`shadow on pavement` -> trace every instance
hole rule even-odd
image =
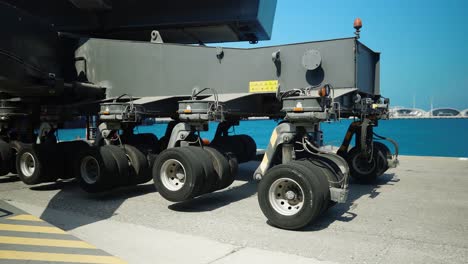
[[[259,163],[257,162],[248,162],[239,167],[238,174],[236,178],[237,181],[246,181],[242,185],[231,187],[217,192],[204,195],[191,200],[170,205],[168,208],[175,211],[184,212],[197,212],[212,211],[230,204],[247,198],[256,194],[257,188],[257,184],[253,179],[253,174]]]
[[[29,189],[37,191],[43,191],[60,190],[50,200],[46,208],[40,217],[42,219],[65,230],[69,230],[106,219],[116,215],[116,211],[122,204],[127,199],[155,192],[157,191],[152,183],[147,184],[121,188],[107,192],[98,194],[90,194],[83,191],[74,180],[69,181],[60,181],[53,183],[32,187]],[[76,217],[77,213],[81,217]]]
[[[35,186],[29,189],[37,191],[45,191],[60,190],[50,200],[41,218],[65,230],[69,230],[112,217],[125,200],[157,191],[152,183],[122,188],[99,194],[89,194],[83,191],[74,180],[70,180]],[[212,211],[255,195],[257,190],[257,183],[252,178],[253,173],[258,165],[258,162],[250,162],[240,166],[236,184],[242,183],[233,187],[213,193],[204,195],[189,201],[173,204],[167,208],[180,212],[199,212]],[[378,178],[376,183],[369,185],[363,185],[351,182],[349,190],[348,201],[343,204],[337,204],[324,213],[316,222],[302,229],[302,231],[318,231],[326,228],[335,221],[350,222],[358,215],[352,212],[356,205],[355,201],[364,196],[374,199],[380,194],[379,189],[384,185],[392,185],[400,180],[393,175],[388,173]],[[81,217],[74,217],[77,213]]]
[[[217,192],[198,197],[194,199],[184,202],[173,204],[168,207],[170,209],[175,211],[184,212],[197,212],[210,211],[226,206],[230,204],[247,198],[255,194],[257,189],[257,184],[254,182],[247,182],[241,185]]]
[[[376,182],[372,184],[365,185],[356,183],[351,180],[347,202],[342,204],[337,204],[329,209],[313,223],[309,225],[302,229],[302,231],[316,231],[321,230],[326,228],[335,221],[348,222],[352,221],[357,215],[351,211],[356,207],[355,201],[364,196],[374,199],[380,194],[379,189],[384,185],[394,185],[393,183],[400,181],[396,178],[394,173],[386,173],[378,178]]]
[[[20,179],[15,175],[9,175],[1,177],[0,178],[0,184],[3,183],[8,183],[20,181]]]
[[[40,191],[47,191],[60,190],[50,200],[44,212],[42,213],[41,218],[65,230],[69,230],[112,217],[125,200],[157,191],[152,183],[130,187],[121,188],[104,193],[94,194],[89,194],[81,190],[78,184],[73,180],[62,181],[30,187],[31,190]],[[184,212],[196,212],[211,211],[237,201],[250,197],[256,193],[256,184],[252,179],[252,175],[258,164],[257,162],[250,162],[240,166],[237,180],[246,181],[244,184],[214,193],[208,194],[186,202],[175,204],[168,207],[172,210]],[[81,215],[79,217],[71,217],[73,213]],[[63,217],[63,214],[71,214],[68,216]],[[60,218],[57,214],[61,214]]]

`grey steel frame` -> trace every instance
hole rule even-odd
[[[327,83],[332,86],[343,115],[352,115],[354,106],[353,94],[342,95],[352,88],[360,93],[373,97],[380,97],[379,77],[379,53],[373,52],[354,38],[341,39],[249,49],[222,48],[186,45],[97,39],[81,39],[81,45],[77,48],[75,57],[85,58],[86,63],[77,63],[76,67],[79,74],[86,76],[89,81],[99,86],[107,87],[107,98],[114,98],[130,92],[134,98],[147,99],[145,105],[165,98],[190,96],[193,89],[213,88],[219,95],[232,96],[221,103],[235,104],[225,110],[245,117],[271,115],[271,108],[265,107],[265,98],[274,98],[276,91],[270,91],[256,96],[257,103],[244,102],[241,98],[249,95],[249,83],[253,81],[278,81],[278,93],[297,88],[317,87]],[[156,105],[155,109],[146,105],[148,111],[158,112],[162,115],[170,116],[175,108],[162,114]],[[309,62],[315,62],[318,66],[314,69],[310,67]],[[313,57],[312,52],[318,53],[320,58]],[[154,101],[148,100],[155,97]]]

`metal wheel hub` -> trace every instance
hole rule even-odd
[[[177,160],[173,159],[169,159],[164,162],[161,167],[160,172],[160,177],[161,181],[165,188],[171,191],[178,191],[184,186],[186,178],[186,171],[182,163]]]
[[[22,173],[25,177],[30,177],[34,174],[36,166],[36,162],[35,158],[31,153],[27,152],[24,152],[20,158],[20,169]]]
[[[301,211],[304,204],[304,192],[301,186],[295,181],[289,178],[280,178],[274,182],[270,187],[269,192],[269,201],[272,207],[277,213],[287,216],[291,216],[296,214]]]
[[[374,159],[371,154],[370,158],[365,155],[362,153],[359,154],[354,156],[352,160],[352,163],[354,168],[358,173],[363,174],[369,174],[375,169],[376,165],[375,159]]]
[[[286,199],[289,200],[295,200],[297,196],[297,194],[293,191],[289,190],[291,191],[287,191],[285,195]]]
[[[99,177],[100,173],[100,168],[99,163],[94,157],[90,156],[86,156],[82,161],[80,167],[80,174],[83,180],[88,184],[95,184],[97,181]]]

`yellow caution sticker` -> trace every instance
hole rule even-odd
[[[249,82],[249,92],[252,93],[269,93],[276,92],[278,88],[278,80],[268,80],[266,81],[253,81]]]

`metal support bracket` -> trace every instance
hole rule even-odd
[[[43,143],[43,139],[47,137],[49,133],[57,128],[57,126],[56,124],[52,124],[48,122],[42,122],[39,129],[38,134],[36,141],[36,144],[40,144]]]
[[[360,135],[359,141],[360,140],[359,144],[361,151],[362,152],[366,151],[366,145],[368,128],[370,123],[370,120],[366,118],[367,119],[364,119],[361,125],[359,136]]]
[[[179,111],[178,109],[179,119],[188,122],[194,122],[201,121],[199,122],[216,121],[225,121],[224,117],[224,113],[222,105],[217,101],[188,100],[179,102]]]
[[[347,201],[348,193],[349,193],[348,189],[346,189],[330,187],[330,200],[331,200],[338,203],[344,203]]]
[[[129,102],[120,102],[102,103],[100,106],[100,110],[99,114],[100,116],[100,120],[109,121],[115,121],[127,123],[140,123],[142,120],[145,113],[145,110],[143,106],[132,103],[132,97]]]
[[[214,136],[213,141],[214,141],[219,138],[224,136],[228,136],[228,131],[231,127],[240,125],[239,124],[239,120],[226,120],[228,121],[223,121],[218,124],[217,129]]]
[[[116,131],[120,129],[120,125],[119,123],[107,122],[102,122],[98,127],[98,131],[100,132],[96,134],[96,138],[94,142],[95,146],[99,145],[102,140],[106,146],[111,144],[111,139],[110,141],[109,137],[113,131]]]
[[[261,163],[254,173],[254,180],[261,180],[265,174],[267,170],[271,167],[274,156],[278,146],[282,144],[286,144],[291,142],[296,135],[296,125],[289,123],[281,123],[274,129],[270,138],[269,144],[266,150]]]
[[[295,159],[294,152],[294,145],[290,143],[284,143],[282,147],[282,164],[288,163],[289,162]]]
[[[179,123],[173,128],[168,144],[167,149],[175,147],[177,142],[182,140],[182,141],[186,139],[191,132],[192,131],[191,126],[187,123],[181,122],[183,123]]]
[[[201,122],[191,123],[181,122],[174,126],[171,133],[167,148],[172,148],[176,147],[177,144],[180,140],[180,145],[183,146],[187,145],[190,143],[185,141],[188,137],[189,135],[195,131],[205,131],[207,128],[207,123],[205,122]]]
[[[389,169],[390,168],[396,168],[399,164],[398,156],[399,154],[399,148],[398,143],[394,140],[390,138],[386,138],[384,139],[394,145],[395,152],[391,159],[387,159]]]

